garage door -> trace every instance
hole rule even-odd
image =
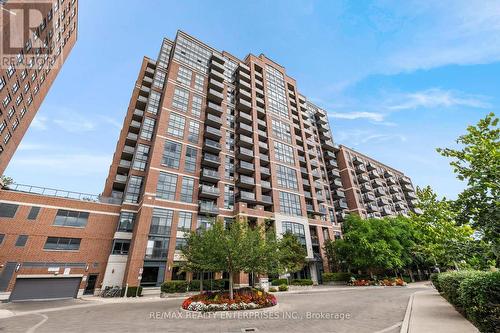
[[[81,280],[81,277],[70,277],[62,278],[19,278],[17,279],[13,290],[10,296],[10,301],[30,300],[43,299],[72,298],[77,296],[78,291]]]

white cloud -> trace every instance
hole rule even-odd
[[[41,131],[47,130],[47,121],[48,121],[47,117],[36,115],[34,119],[32,121],[30,125],[30,127]]]
[[[49,147],[48,146],[43,144],[29,143],[21,142],[18,148],[16,149],[19,151],[39,151],[49,149]]]
[[[87,132],[96,130],[96,124],[82,116],[75,114],[72,115],[64,116],[60,118],[52,120],[54,123],[64,130],[71,133]]]
[[[436,88],[404,94],[399,98],[400,102],[396,104],[389,106],[389,109],[394,110],[402,110],[422,108],[433,108],[442,107],[447,108],[457,106],[461,106],[475,108],[486,108],[490,107],[490,104],[484,101],[484,97],[480,96],[465,95],[465,94],[448,90],[443,90]]]
[[[27,167],[34,168],[47,168],[55,172],[60,172],[62,171],[70,173],[73,175],[82,175],[100,173],[108,168],[111,162],[111,157],[108,155],[96,155],[88,153],[80,153],[78,154],[48,154],[24,156],[14,159],[10,168],[14,169],[15,168]]]
[[[119,121],[114,118],[107,116],[99,116],[99,117],[103,122],[113,126],[114,127],[118,129],[120,129],[123,127],[123,123]]]
[[[368,119],[376,122],[380,122],[384,120],[384,115],[380,113],[370,112],[344,112],[346,113],[340,112],[331,112],[327,114],[332,118],[343,119],[353,120],[360,119]]]

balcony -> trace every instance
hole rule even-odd
[[[383,197],[378,200],[378,205],[381,206],[389,205],[391,204],[390,200],[384,197]]]
[[[389,190],[391,194],[399,193],[400,191],[398,187],[399,186],[391,186],[390,185]]]
[[[391,178],[395,177],[395,175],[392,171],[386,170],[385,169],[384,176],[387,178]]]
[[[209,101],[207,104],[207,109],[208,113],[209,113],[213,114],[217,116],[221,116],[223,112],[222,108],[221,106]]]
[[[305,179],[302,179],[302,183],[304,187],[310,187],[311,185],[309,181],[310,180]]]
[[[241,80],[239,81],[238,82],[238,87],[241,91],[241,89],[245,89],[246,91],[250,91],[252,90],[251,86],[248,82]]]
[[[269,168],[265,167],[260,167],[260,169],[261,177],[265,176],[269,177],[267,176],[270,176],[270,172]]]
[[[257,112],[259,116],[263,116],[261,118],[265,116],[266,114],[265,109],[261,107],[257,106],[256,109]]]
[[[322,146],[324,149],[331,150],[333,151],[335,148],[334,144],[332,140],[326,140],[322,142]]]
[[[423,211],[419,208],[413,208],[414,213],[418,215],[424,214],[423,213]]]
[[[252,125],[253,122],[252,117],[252,116],[246,113],[242,112],[238,112],[237,116],[237,120],[244,123],[249,124],[247,125]]]
[[[221,139],[222,135],[220,130],[210,126],[206,126],[205,129],[204,133],[204,137],[206,137],[217,141]]]
[[[210,79],[209,82],[209,88],[210,88],[222,93],[224,89],[224,85],[223,83],[213,79]]]
[[[272,196],[264,195],[262,195],[261,198],[261,202],[264,206],[268,206],[273,205]]]
[[[418,203],[418,200],[414,199],[415,200],[409,200],[408,203],[411,207],[416,207]]]
[[[342,187],[342,183],[340,179],[334,179],[330,184],[331,187],[334,188],[338,188]]]
[[[308,171],[307,168],[303,167],[300,167],[301,173],[304,175],[308,175]]]
[[[312,199],[312,196],[310,191],[304,191],[304,196],[307,198]]]
[[[340,199],[345,198],[345,194],[344,191],[340,190],[334,190],[336,191],[332,191],[333,198],[336,199]]]
[[[269,151],[269,147],[268,147],[267,143],[261,142],[260,141],[258,145],[259,147],[259,151],[262,152],[267,153]]]
[[[252,150],[243,147],[239,147],[237,151],[237,157],[242,160],[251,161],[253,160],[254,156],[254,154]]]
[[[389,185],[393,185],[397,184],[396,179],[394,177],[390,177],[386,179],[387,184]]]
[[[265,105],[264,99],[260,98],[261,97],[256,97],[255,100],[256,100],[256,104],[261,106],[262,107],[266,106]]]
[[[117,174],[115,178],[115,182],[120,183],[126,183],[128,178],[127,175],[123,175]]]
[[[199,213],[202,214],[214,216],[219,214],[219,210],[215,203],[214,203],[210,201],[200,201],[199,204]]]
[[[208,153],[204,153],[206,154],[203,154],[202,163],[202,165],[213,167],[219,167],[221,162],[219,156]]]
[[[120,160],[119,165],[119,167],[126,168],[130,168],[131,164],[131,161],[125,160]]]
[[[267,127],[266,122],[264,120],[258,119],[257,118],[257,123],[260,129],[261,128],[263,130],[265,130]]]
[[[384,185],[382,181],[378,179],[376,179],[372,181],[372,187],[375,188],[379,187],[383,187]]]
[[[203,168],[202,170],[200,179],[207,182],[216,183],[221,179],[217,170],[207,169],[208,168]]]
[[[411,199],[417,199],[417,197],[415,193],[413,192],[408,192],[406,193],[406,197],[407,197]]]
[[[358,182],[360,183],[364,183],[369,182],[370,179],[369,178],[366,174],[362,174],[358,176]]]
[[[254,172],[254,164],[244,161],[239,161],[239,162],[236,166],[236,171],[241,174],[253,174]]]
[[[358,157],[356,156],[352,158],[352,161],[354,165],[359,165],[364,163],[364,161]]]
[[[394,194],[392,197],[394,202],[400,202],[404,200],[402,196],[399,194]]]
[[[240,134],[238,137],[238,144],[241,148],[242,147],[252,148],[254,143],[253,139],[250,137],[243,135]]]
[[[306,160],[304,156],[298,156],[298,159],[300,163],[305,164],[306,164]]]
[[[207,114],[205,121],[206,124],[212,126],[216,128],[220,128],[222,125],[222,118],[212,114]]]
[[[348,209],[348,205],[346,200],[345,199],[342,199],[335,201],[334,207],[337,209],[341,210],[342,209]]]
[[[378,197],[383,196],[387,195],[386,194],[385,190],[382,188],[377,188],[375,191],[375,195]]]
[[[309,213],[313,213],[315,212],[314,208],[312,204],[306,204],[306,211]]]
[[[199,197],[204,198],[216,199],[217,198],[220,196],[220,189],[214,186],[202,185],[200,187],[199,193]]]
[[[407,207],[403,204],[401,203],[397,203],[395,206],[396,210],[398,211],[402,211],[407,209]]]
[[[372,162],[368,162],[367,165],[367,170],[371,171],[376,170],[376,167]]]
[[[252,204],[256,202],[255,193],[247,191],[240,190],[236,195],[236,201],[241,202],[251,203]]]
[[[210,78],[212,78],[217,81],[222,82],[224,82],[225,78],[223,73],[221,73],[218,71],[214,69],[210,69],[209,74]]]
[[[259,139],[266,140],[267,140],[268,137],[266,132],[262,130],[258,130],[257,132],[258,132]]]
[[[252,96],[250,92],[243,90],[239,90],[237,96],[238,97],[250,103],[251,103],[252,99]]]
[[[263,165],[268,165],[269,163],[269,157],[267,155],[263,154],[259,154],[260,163],[263,167]]]
[[[336,214],[337,223],[338,221],[339,223],[344,221],[347,215],[347,214],[342,211],[338,212]],[[334,222],[333,220],[332,222]]]
[[[403,191],[406,192],[410,192],[414,191],[413,187],[411,185],[407,184],[406,184],[402,186]]]
[[[130,124],[130,128],[131,127],[138,129],[141,127],[141,123],[137,121],[133,120],[132,120]]]
[[[376,200],[376,198],[374,194],[372,193],[365,193],[363,196],[364,201],[367,202],[372,202]]]
[[[138,135],[134,133],[130,133],[130,131],[127,135],[126,139],[132,141],[137,141],[138,139]]]
[[[375,170],[374,170],[370,172],[369,175],[371,179],[380,178],[380,174]]]
[[[247,101],[240,97],[238,99],[237,97],[236,104],[238,109],[243,111],[250,112],[252,108],[252,106],[251,102]]]
[[[334,160],[328,160],[327,159],[326,164],[327,169],[338,168],[338,165],[336,161]]]
[[[369,192],[372,191],[372,187],[368,184],[366,183],[362,185],[361,186],[360,188],[363,193]]]
[[[244,175],[240,175],[238,179],[236,181],[236,185],[241,188],[245,188],[252,189],[255,187],[255,181],[253,177],[248,176]]]
[[[381,211],[381,215],[384,216],[392,215],[393,213],[392,208],[388,206],[384,206]]]
[[[262,190],[262,191],[266,190],[270,190],[272,189],[271,182],[263,180],[260,181],[260,182]]]
[[[358,174],[363,173],[367,171],[365,166],[364,164],[360,164],[356,166],[355,171]]]
[[[411,185],[411,179],[408,177],[404,176],[400,178],[399,181],[403,184],[407,185]]]
[[[130,146],[126,145],[123,148],[123,153],[133,155],[135,151],[135,147]]]
[[[203,150],[206,151],[214,153],[218,153],[220,152],[222,147],[220,143],[214,140],[207,138],[206,138],[204,142]]]
[[[212,61],[210,65],[210,68],[219,72],[223,74],[225,70],[224,63],[224,61],[220,62],[214,61]]]
[[[147,98],[143,96],[139,95],[137,99],[138,102],[140,103],[147,104]]]
[[[321,175],[319,171],[317,170],[313,170],[312,173],[311,173],[314,179],[320,179],[321,177]]]
[[[208,91],[207,96],[209,100],[219,104],[223,101],[224,97],[225,96],[221,93],[215,90],[216,89],[209,88]]]
[[[143,117],[144,113],[144,111],[139,109],[135,109],[133,113],[133,115],[138,117],[141,118]]]
[[[380,211],[379,210],[378,206],[372,203],[371,203],[367,205],[366,204],[366,208],[367,212],[371,213],[376,212]]]
[[[330,173],[333,177],[340,178],[340,174],[338,170],[332,170]]]
[[[241,134],[245,134],[252,135],[253,131],[253,130],[252,126],[248,125],[244,123],[239,122],[238,125],[237,129],[236,127],[236,132]]]
[[[239,80],[245,81],[249,83],[251,82],[251,78],[248,74],[241,70],[238,71],[238,76]]]

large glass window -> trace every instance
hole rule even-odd
[[[188,141],[192,143],[198,143],[199,138],[200,124],[199,122],[191,120],[189,124],[188,133]]]
[[[279,191],[280,208],[280,212],[284,214],[290,215],[299,216],[302,214],[301,210],[300,199],[298,195],[286,192]]]
[[[176,40],[175,48],[174,53],[174,59],[177,59],[179,62],[189,64],[190,66],[206,73],[207,72],[208,64],[210,58],[212,54],[211,50],[207,47],[195,41],[189,40],[182,36],[178,36]]]
[[[163,89],[166,76],[167,75],[163,72],[158,70],[155,73],[153,83],[153,87],[160,89]]]
[[[133,231],[133,227],[135,222],[136,217],[136,213],[123,211],[121,212],[120,213],[119,222],[117,230],[118,231],[130,232]]]
[[[280,120],[272,119],[272,130],[273,136],[279,139],[288,143],[291,143],[291,137],[290,124],[287,123]]]
[[[182,179],[181,191],[180,196],[180,200],[183,202],[190,203],[194,202],[193,201],[194,179],[189,177],[184,176]]]
[[[127,255],[129,251],[130,245],[130,240],[118,239],[113,240],[112,254],[119,255]]]
[[[44,246],[44,249],[49,250],[74,251],[79,250],[80,245],[81,243],[81,239],[79,238],[75,238],[53,237],[48,237]]]
[[[151,140],[153,133],[155,124],[155,120],[151,118],[147,117],[145,117],[141,130],[140,135],[141,138],[145,140]]]
[[[282,226],[283,234],[288,233],[295,235],[298,239],[301,244],[305,246],[306,246],[305,230],[304,225],[294,222],[282,222]]]
[[[146,259],[163,260],[167,259],[169,243],[170,239],[171,238],[163,237],[150,236],[148,239],[145,256]]]
[[[142,186],[143,181],[143,177],[137,176],[130,176],[124,200],[125,202],[136,203],[138,202]]]
[[[228,157],[230,156],[225,156],[224,161],[224,169],[225,173],[224,176],[226,179],[233,180],[234,178],[234,158]]]
[[[189,232],[191,231],[192,219],[192,213],[188,212],[179,212],[179,218],[178,222],[177,231]]]
[[[196,166],[197,155],[197,151],[198,150],[193,147],[187,146],[186,151],[185,159],[184,168],[185,171],[191,173],[195,172]]]
[[[132,168],[136,170],[143,171],[146,169],[147,162],[149,156],[150,146],[141,144],[138,144],[135,154],[133,163]]]
[[[191,110],[192,116],[195,117],[199,118],[201,116],[202,102],[202,97],[197,95],[193,95],[192,99]]]
[[[161,94],[155,91],[151,91],[148,101],[148,103],[146,111],[153,114],[157,114],[157,113],[159,109],[161,97]]]
[[[292,146],[287,145],[280,142],[275,141],[274,143],[275,153],[276,159],[279,161],[290,164],[294,165],[294,155]]]
[[[153,211],[152,219],[149,233],[152,235],[170,236],[173,218],[173,211],[165,209],[154,208]]]
[[[296,170],[293,169],[285,166],[280,165],[276,165],[278,186],[290,189],[298,190],[298,184],[297,179]]]
[[[195,74],[195,80],[194,89],[200,92],[203,92],[204,90],[204,78],[203,76],[199,74]]]
[[[170,119],[168,123],[167,133],[173,136],[180,137],[178,138],[183,138],[184,134],[185,121],[185,117],[179,115],[174,113],[170,113]]]
[[[19,206],[20,205],[4,203],[0,203],[0,217],[9,218],[13,218],[15,215]]]
[[[179,67],[177,75],[177,81],[178,81],[189,86],[190,86],[191,81],[192,77],[192,71],[181,66],[182,67]]]
[[[275,114],[289,119],[289,113],[287,101],[285,91],[285,83],[284,79],[283,74],[274,68],[270,66],[266,66],[267,93],[267,97],[268,101],[267,106],[271,112]]]
[[[188,108],[189,92],[184,89],[175,87],[174,94],[172,102],[172,106],[184,112],[187,112]]]
[[[57,213],[53,224],[57,226],[81,227],[85,227],[88,222],[89,214],[88,212],[84,212],[67,210],[63,210],[59,209]]]
[[[184,238],[176,238],[175,250],[182,250],[187,244],[187,240]]]
[[[168,140],[166,140],[163,154],[162,159],[162,164],[170,168],[178,169],[180,160],[181,150],[182,147],[180,143],[178,143]]]
[[[234,187],[226,184],[225,186],[224,184],[224,208],[227,209],[233,209],[234,207]]]
[[[156,197],[159,198],[169,200],[175,200],[176,189],[177,183],[177,175],[164,172],[160,172],[158,181],[157,186]]]

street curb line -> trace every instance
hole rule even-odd
[[[409,326],[413,304],[415,294],[419,292],[416,292],[412,294],[411,295],[409,299],[404,318],[401,326],[400,333],[409,333]]]

